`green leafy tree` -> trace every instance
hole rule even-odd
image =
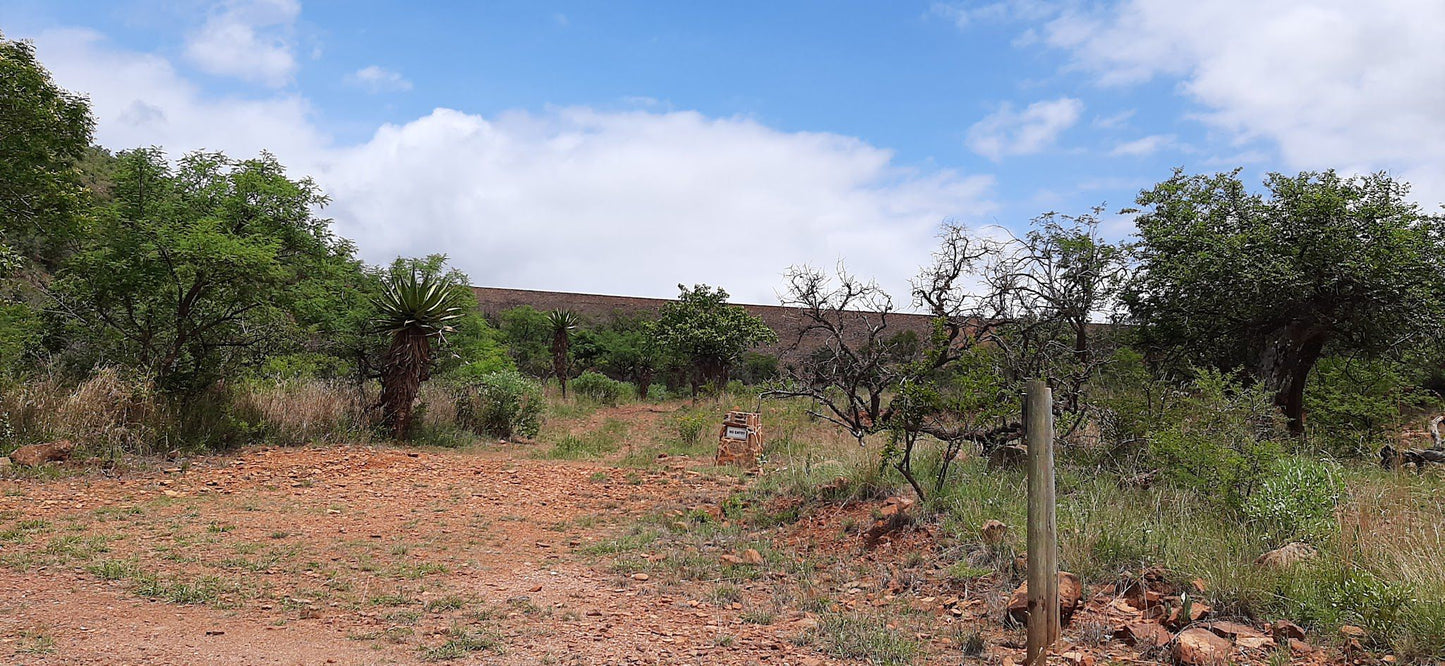
[[[1235,172],[1208,176],[1177,174],[1139,196],[1137,260],[1139,273],[1125,294],[1125,303],[1151,343],[1176,350],[1184,360],[1226,368],[1245,367],[1273,396],[1296,436],[1304,433],[1304,392],[1312,369],[1328,350],[1370,358],[1422,339],[1445,323],[1445,218],[1425,213],[1407,198],[1408,186],[1383,173],[1345,178],[1331,171],[1267,176],[1264,194],[1250,193]]]
[[[574,337],[572,349],[574,361],[582,370],[596,370],[609,377],[634,384],[639,399],[645,399],[655,376],[668,365],[666,359],[655,343],[651,333],[652,320],[642,316],[618,316],[604,325],[581,330]]]
[[[546,313],[541,312],[530,306],[524,305],[503,311],[499,317],[499,328],[515,363],[519,370],[534,377],[545,377],[551,370],[551,358],[549,347],[552,336]]]
[[[351,245],[330,233],[329,222],[312,212],[327,201],[312,181],[287,179],[284,169],[271,155],[238,162],[216,153],[191,153],[173,167],[157,148],[122,152],[116,167],[113,201],[95,208],[93,229],[79,250],[64,263],[51,291],[60,314],[69,325],[72,349],[94,364],[112,363],[145,369],[166,389],[186,393],[204,388],[231,370],[293,346],[330,311],[349,280],[359,279]]]
[[[53,267],[77,235],[83,196],[75,164],[89,147],[94,122],[86,98],[56,86],[50,75],[36,59],[33,45],[25,41],[10,41],[0,34],[0,235],[0,241],[25,257],[40,261],[47,268]]]
[[[426,270],[413,265],[403,271],[394,271],[386,280],[380,295],[375,301],[377,328],[389,336],[390,344],[381,365],[381,394],[382,422],[398,440],[407,438],[411,430],[413,406],[421,385],[429,376],[433,360],[434,341],[440,341],[453,330],[452,324],[463,317],[467,306],[464,286],[450,274]]]
[[[727,383],[730,370],[746,351],[757,346],[777,342],[777,335],[762,320],[738,306],[727,304],[728,293],[722,289],[699,284],[690,290],[679,284],[680,295],[678,299],[663,306],[653,327],[653,332],[660,349],[681,359],[688,369],[693,395],[705,384],[720,387]]]
[[[551,347],[553,370],[554,375],[558,378],[563,399],[567,394],[567,385],[570,373],[569,360],[569,348],[572,334],[580,325],[581,319],[570,310],[557,309],[547,313],[547,321],[552,337]]]

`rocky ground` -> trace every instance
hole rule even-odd
[[[925,529],[908,528],[882,535],[873,549],[860,544],[868,524],[899,508],[893,504],[837,506],[807,512],[758,536],[730,523],[721,508],[748,480],[685,457],[664,458],[644,467],[539,459],[534,446],[496,445],[472,451],[353,447],[260,448],[118,472],[87,468],[49,480],[0,479],[0,655],[7,664],[382,664],[442,661],[495,664],[705,664],[978,663],[1021,663],[1023,632],[1001,626],[1010,590],[1001,583],[951,583]],[[1293,639],[1292,661],[1336,662],[1340,654],[1307,646],[1289,627],[1252,627],[1223,621],[1181,601],[1186,593],[1147,573],[1085,590],[1052,662],[1077,664],[1136,663],[1166,660],[1265,662]]]

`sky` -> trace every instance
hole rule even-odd
[[[1438,0],[1214,0],[1203,2],[1132,0],[645,2],[278,0],[106,1],[0,0],[0,32],[30,41],[61,86],[89,95],[98,121],[96,141],[113,150],[159,145],[173,157],[204,148],[242,159],[270,150],[295,177],[311,176],[332,199],[322,212],[370,263],[443,252],[478,285],[661,297],[675,296],[678,283],[722,285],[739,302],[776,303],[788,267],[804,264],[873,278],[907,309],[910,280],[927,261],[945,220],[994,236],[1025,231],[1031,219],[1045,212],[1080,213],[1104,204],[1106,235],[1122,240],[1133,230],[1126,209],[1140,192],[1174,172],[1211,173],[1238,168],[1254,184],[1270,171],[1386,171],[1413,184],[1413,198],[1433,212],[1445,201],[1445,3]]]

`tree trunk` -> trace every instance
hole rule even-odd
[[[380,401],[383,412],[383,425],[391,429],[395,438],[401,440],[407,439],[411,433],[413,404],[419,391],[419,387],[425,376],[430,354],[430,337],[420,330],[408,329],[396,333],[384,360],[381,375],[382,391]]]
[[[1327,330],[1320,326],[1302,323],[1293,323],[1278,329],[1270,335],[1261,354],[1256,376],[1274,393],[1274,401],[1286,418],[1289,431],[1294,436],[1303,436],[1305,431],[1303,398],[1308,375],[1321,356],[1328,339]]]
[[[552,346],[554,374],[558,377],[561,389],[561,396],[565,399],[567,395],[567,385],[569,372],[568,363],[568,356],[569,342],[567,332],[560,330],[555,332]]]

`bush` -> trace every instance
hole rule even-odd
[[[1310,435],[1313,441],[1323,442],[1342,455],[1371,454],[1379,445],[1389,441],[1391,432],[1400,420],[1400,407],[1421,398],[1409,392],[1409,384],[1393,362],[1381,360],[1359,360],[1337,357],[1328,357],[1321,360],[1310,377],[1305,396],[1305,409],[1309,416]]]
[[[1202,370],[1192,386],[1192,392],[1172,414],[1173,425],[1149,434],[1148,450],[1153,462],[1170,482],[1231,509],[1241,509],[1246,499],[1262,484],[1283,449],[1274,438],[1279,433],[1280,417],[1268,392],[1261,387],[1247,388],[1215,371]]]
[[[544,405],[543,389],[539,383],[523,376],[515,370],[505,370],[485,375],[474,381],[461,385],[456,402],[457,423],[480,434],[506,438],[517,436],[534,438],[540,430]]]
[[[597,372],[587,371],[569,383],[575,394],[598,403],[613,407],[634,391],[630,385],[610,378]]]
[[[1298,540],[1318,541],[1336,531],[1335,508],[1345,491],[1339,465],[1331,461],[1317,461],[1300,458],[1288,458],[1275,462],[1270,474],[1244,503],[1244,514],[1276,543]]]
[[[672,420],[672,424],[674,432],[680,442],[685,445],[694,445],[702,443],[704,434],[708,432],[712,427],[721,421],[708,411],[678,411]]]

